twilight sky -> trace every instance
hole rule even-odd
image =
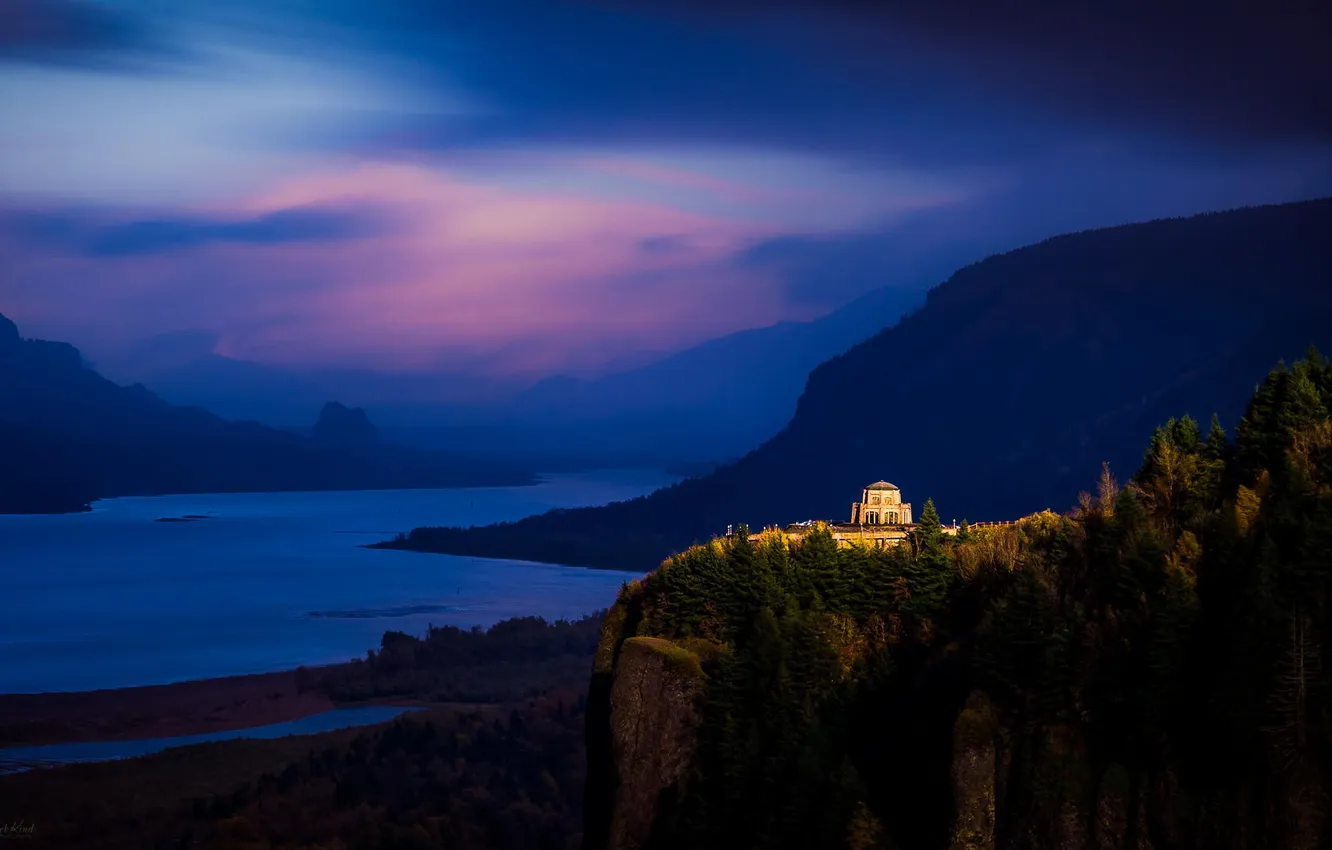
[[[922,4],[784,0],[234,0],[0,0],[0,308],[30,334],[76,342],[97,359],[158,339],[164,357],[207,351],[276,365],[536,376],[564,371],[589,373],[740,329],[821,315],[878,286],[924,287],[982,255],[1073,229],[1332,193],[1332,22],[1325,2],[1121,2],[1112,14],[1042,2]]]

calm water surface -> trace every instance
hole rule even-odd
[[[0,749],[0,774],[28,767],[133,758],[159,752],[171,748],[209,742],[239,739],[270,739],[293,735],[306,735],[385,722],[414,709],[406,707],[377,705],[336,709],[286,722],[251,728],[173,737],[118,741],[68,743]]]
[[[555,507],[591,505],[636,497],[675,480],[653,470],[556,475],[533,487],[438,490],[195,495],[105,500],[90,513],[54,516],[0,516],[0,693],[77,690],[161,683],[342,661],[376,647],[384,630],[422,633],[427,625],[487,625],[512,616],[576,617],[608,606],[628,573],[497,560],[364,549],[358,546],[422,525],[473,525],[516,519]],[[191,522],[155,522],[159,517],[209,516]]]

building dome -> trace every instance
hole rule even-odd
[[[900,491],[900,488],[893,484],[883,480],[879,481],[869,485],[865,488],[868,491]]]

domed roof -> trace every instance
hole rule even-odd
[[[898,491],[901,489],[895,485],[883,480],[881,480],[869,485],[864,489],[872,491],[882,491],[887,490]]]

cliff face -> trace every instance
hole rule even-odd
[[[953,793],[957,812],[951,835],[950,850],[993,850],[996,846],[995,822],[996,818],[996,780],[999,767],[997,763],[997,725],[988,699],[982,694],[973,694],[956,723],[951,773]]]
[[[1035,850],[1165,850],[1169,848],[1250,848],[1266,850],[1320,847],[1325,786],[1320,780],[1305,784],[1297,792],[1274,793],[1257,775],[1239,786],[1196,784],[1198,776],[1186,787],[1174,765],[1132,773],[1119,763],[1100,764],[1077,724],[1023,729],[1000,721],[987,695],[975,691],[956,721],[952,765],[954,815],[948,845],[949,850],[993,850],[1010,846]]]
[[[1332,365],[1315,355],[1273,371],[1254,393],[1233,444],[1217,426],[1205,437],[1193,420],[1172,420],[1155,431],[1133,482],[1121,489],[1109,476],[1068,515],[1041,512],[1010,525],[946,534],[930,509],[906,546],[840,548],[826,525],[799,536],[740,533],[690,548],[622,591],[603,628],[589,703],[589,778],[585,848],[945,850],[1316,850],[1332,843],[1332,676],[1319,661],[1332,631]]]
[[[1112,767],[1100,787],[1092,782],[1087,750],[1080,744],[1077,728],[1060,726],[1031,730],[1014,730],[1001,725],[988,695],[974,691],[956,722],[952,754],[952,794],[954,810],[949,850],[985,850],[1013,846],[1044,850],[1098,850],[1102,848],[1148,848],[1152,846],[1141,820],[1135,819],[1131,834],[1127,826],[1122,768]],[[1014,749],[1021,751],[1020,764],[1014,765]]]
[[[641,618],[631,615],[631,603],[622,598],[606,616],[594,665],[588,717],[589,777],[584,847],[626,849],[642,847],[649,835],[662,795],[676,796],[696,751],[698,715],[695,707],[706,679],[696,655],[662,638],[631,636]]]
[[[698,717],[695,705],[705,680],[697,655],[661,638],[637,637],[626,640],[620,650],[610,695],[610,723],[615,771],[619,779],[607,846],[616,850],[636,850],[647,840],[662,796],[677,796],[695,754]]]
[[[1274,796],[1257,782],[1245,788],[1184,789],[1172,768],[1133,774],[1118,763],[1100,764],[1078,724],[1027,726],[1011,716],[1005,719],[985,691],[976,690],[953,720],[952,746],[933,749],[926,756],[948,766],[947,839],[915,843],[922,836],[942,837],[925,822],[911,823],[920,799],[903,806],[886,805],[886,818],[861,802],[854,808],[836,845],[859,850],[898,850],[909,846],[952,850],[1162,850],[1192,848],[1275,850],[1315,850],[1322,831],[1321,781],[1295,797]],[[707,787],[710,764],[700,755],[701,707],[708,699],[709,678],[698,655],[667,639],[625,635],[626,609],[623,601],[611,613],[597,665],[589,710],[589,784],[583,850],[636,850],[679,846],[677,821],[690,796]],[[753,843],[705,843],[701,846],[770,846],[755,836]],[[881,729],[882,737],[914,734],[908,729]],[[909,762],[886,766],[891,770],[913,770]],[[867,743],[867,755],[885,742]]]
[[[714,805],[720,775],[729,759],[766,772],[764,760],[741,752],[733,760],[717,751],[726,695],[736,692],[750,660],[736,654],[719,632],[721,621],[717,616],[683,632],[668,625],[675,608],[666,597],[671,573],[668,565],[644,581],[628,584],[604,621],[590,688],[587,732],[589,763],[583,847],[587,850],[632,850],[686,846],[695,823],[716,816],[699,808]],[[809,710],[824,685],[836,687],[849,681],[853,669],[888,638],[881,622],[864,629],[848,617],[824,611],[811,619],[808,648],[818,655],[811,678],[814,688],[793,680],[789,684]],[[881,822],[859,797],[831,810],[834,834],[868,850],[886,839]],[[752,730],[730,729],[726,731],[762,743],[775,730],[762,724]],[[767,654],[764,661],[785,669],[786,662],[776,654]],[[772,759],[771,781],[788,769]],[[791,662],[794,672],[804,671],[802,658]],[[705,549],[719,554],[724,548],[715,542]],[[798,782],[792,786],[799,796],[804,792]],[[785,711],[774,705],[774,719]],[[815,724],[807,730],[820,734]]]

